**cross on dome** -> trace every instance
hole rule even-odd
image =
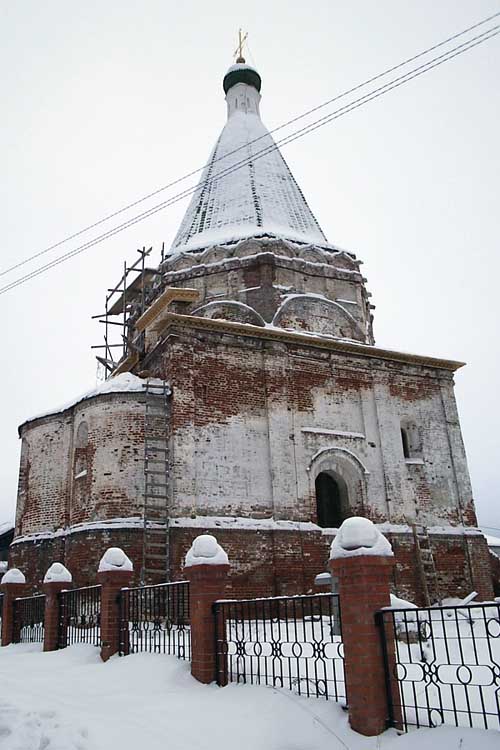
[[[244,63],[246,62],[243,56],[243,48],[244,44],[248,37],[248,32],[242,33],[242,29],[240,28],[238,33],[239,39],[238,45],[233,55],[235,57],[236,63]]]

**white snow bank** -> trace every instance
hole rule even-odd
[[[335,559],[347,557],[366,555],[389,557],[393,556],[392,548],[388,540],[384,537],[373,523],[368,519],[360,517],[352,517],[345,520],[341,526],[338,533],[332,543],[330,551],[330,559]]]
[[[407,750],[498,750],[499,732],[475,729],[444,727],[414,731],[401,737],[392,729],[377,738],[362,737],[350,729],[347,715],[335,702],[301,697],[287,690],[232,683],[225,688],[197,683],[189,674],[190,665],[171,656],[143,653],[101,662],[98,648],[84,644],[43,654],[40,644],[19,644],[0,648],[0,672],[2,676],[0,727],[0,750],[108,750],[113,747],[122,750],[163,750],[167,747],[182,750],[256,750]]]
[[[197,565],[227,565],[229,562],[227,554],[222,547],[218,543],[215,537],[209,534],[203,534],[194,539],[191,547],[186,555],[185,563],[185,567],[189,567]]]
[[[26,583],[26,579],[23,573],[18,569],[16,568],[12,568],[6,572],[3,576],[1,580],[1,584],[10,583],[22,583],[22,584]]]
[[[44,583],[59,582],[72,582],[72,576],[69,570],[62,564],[57,561],[50,566],[45,575],[44,579]]]
[[[114,393],[143,392],[146,385],[147,381],[127,372],[112,377],[100,384],[96,387],[80,395],[68,402],[58,407],[36,415],[25,420],[25,423],[30,422],[43,417],[63,412],[81,402],[96,396]],[[163,381],[156,379],[150,379],[150,384],[158,386],[163,384]]]
[[[384,609],[397,609],[395,610],[403,609],[407,610],[408,609],[417,609],[417,606],[411,602],[398,597],[390,593],[390,603],[391,601],[390,607]]]
[[[98,569],[98,572],[121,570],[126,571],[133,571],[133,565],[131,560],[127,556],[121,548],[116,547],[112,547],[107,549],[100,561]]]

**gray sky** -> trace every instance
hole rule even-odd
[[[250,32],[248,61],[257,66],[263,79],[261,112],[269,129],[499,9],[500,2],[453,0],[348,0],[232,2],[99,0],[23,0],[14,4],[3,0],[0,4],[1,121],[1,270],[204,163],[226,118],[221,78],[231,62],[239,25]],[[499,483],[496,475],[500,438],[498,305],[496,300],[499,271],[498,148],[500,36],[282,150],[330,242],[358,253],[373,296],[377,344],[467,361],[468,366],[456,374],[456,391],[480,522],[500,529]],[[187,204],[183,202],[0,297],[3,341],[0,495],[0,522],[14,511],[19,453],[17,425],[30,416],[53,407],[94,385],[97,367],[89,345],[100,342],[103,328],[89,317],[102,312],[105,292],[120,276],[124,259],[135,260],[137,248],[172,241]],[[18,271],[0,280],[16,279]]]

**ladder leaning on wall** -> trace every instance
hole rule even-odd
[[[141,585],[168,581],[169,573],[169,529],[168,496],[169,460],[168,421],[170,388],[166,382],[148,379],[144,388],[144,465],[143,548],[141,578]]]
[[[427,607],[437,603],[441,606],[441,599],[437,574],[434,557],[427,529],[425,526],[418,524],[412,524],[412,528],[416,554],[417,567],[424,597],[425,605]]]

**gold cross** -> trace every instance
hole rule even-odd
[[[241,27],[238,33],[239,41],[238,45],[234,53],[233,53],[237,63],[244,63],[245,61],[243,54],[243,47],[248,35],[247,31],[243,34]]]

